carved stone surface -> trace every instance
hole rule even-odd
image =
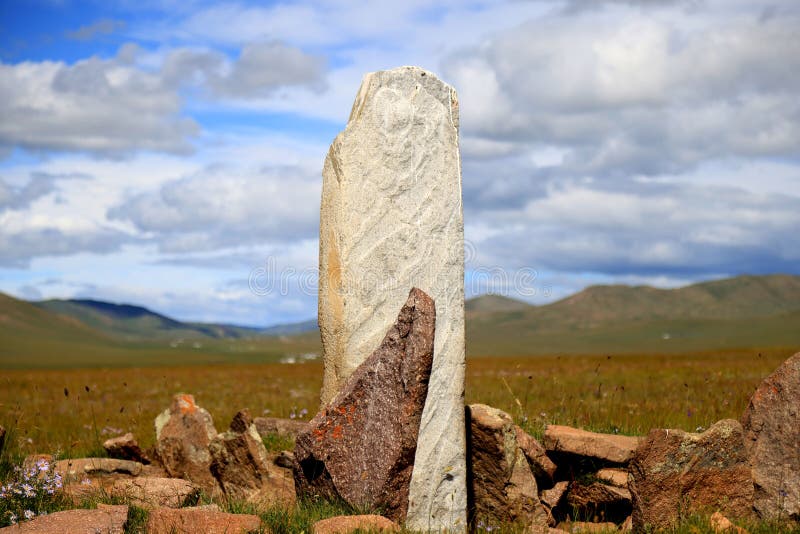
[[[435,304],[425,293],[416,288],[411,291],[394,325],[374,352],[346,381],[341,392],[312,419],[306,431],[296,438],[294,473],[298,495],[319,495],[333,499],[342,499],[356,507],[379,508],[390,519],[402,519],[407,512],[409,484],[412,472],[422,407],[425,401],[432,362],[435,325]]]
[[[742,418],[742,423],[745,433],[745,443],[750,457],[755,488],[754,505],[760,516],[771,519],[790,517],[800,521],[800,352],[785,361],[775,372],[765,379],[752,396]]]
[[[436,302],[437,331],[428,400],[423,412],[411,489],[407,526],[419,530],[436,530],[466,525],[466,477],[464,409],[464,252],[460,160],[458,141],[458,103],[455,90],[431,73],[416,67],[401,67],[365,75],[345,130],[333,141],[324,165],[320,228],[319,324],[323,342],[325,371],[321,398],[324,405],[340,391],[343,383],[380,342],[411,287],[419,287]]]

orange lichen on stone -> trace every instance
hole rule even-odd
[[[193,413],[197,410],[197,406],[192,395],[188,394],[181,394],[178,399],[178,405],[181,414]]]
[[[341,439],[343,435],[343,429],[341,425],[337,425],[333,430],[332,437],[335,439]]]

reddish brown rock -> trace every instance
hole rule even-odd
[[[750,459],[755,488],[754,503],[755,509],[761,517],[771,519],[788,517],[800,521],[800,352],[784,362],[779,368],[762,382],[753,395],[741,419],[745,434],[745,443]]]
[[[263,437],[276,434],[285,437],[295,438],[306,429],[308,422],[300,420],[269,417],[257,417],[252,420],[259,434]]]
[[[473,404],[468,407],[468,420],[470,424],[468,459],[469,470],[472,475],[471,488],[475,520],[493,523],[522,522],[532,526],[546,527],[548,522],[547,514],[540,504],[536,482],[525,456],[516,440],[516,427],[508,414],[497,409],[481,404]]]
[[[605,468],[599,470],[595,475],[597,479],[612,486],[615,486],[621,488],[627,488],[628,484],[628,473],[626,470],[613,468]]]
[[[608,521],[621,522],[631,514],[631,494],[627,489],[615,487],[597,482],[586,484],[576,482],[571,484],[567,497],[567,504],[576,518],[597,518],[601,521]]]
[[[139,446],[137,441],[131,432],[126,434],[106,440],[103,444],[103,446],[110,458],[114,458],[119,459],[135,461],[144,464],[149,464],[150,462]]]
[[[602,522],[598,523],[590,522],[578,522],[574,522],[559,524],[558,529],[563,532],[565,531],[574,534],[605,533],[609,533],[618,531],[617,525],[612,522]]]
[[[564,426],[554,425],[548,425],[545,431],[544,446],[548,452],[557,453],[564,453],[614,464],[626,464],[631,458],[641,438],[609,434],[596,433]]]
[[[318,521],[312,525],[311,534],[349,534],[355,532],[398,532],[401,530],[399,525],[385,517],[378,515],[359,515],[355,516],[338,516]]]
[[[548,487],[552,486],[557,467],[547,455],[544,447],[534,438],[528,434],[520,426],[515,426],[516,436],[517,443],[522,450],[535,477],[540,487]]]
[[[192,395],[181,394],[174,396],[172,406],[160,414],[155,420],[156,440],[156,453],[170,477],[184,478],[198,484],[206,491],[213,492],[217,486],[216,482],[210,471],[211,457],[209,450],[209,444],[216,435],[212,417],[207,411],[196,404]]]
[[[128,506],[114,506],[99,504],[97,509],[81,509],[61,511],[42,516],[5,528],[0,528],[0,533],[7,534],[123,534],[128,515]]]
[[[409,485],[413,466],[421,415],[427,394],[427,387],[432,365],[435,324],[435,308],[433,300],[421,290],[414,288],[400,312],[396,324],[391,327],[380,345],[355,371],[332,401],[318,413],[296,440],[294,472],[298,495],[319,495],[332,499],[342,499],[354,506],[382,509],[389,518],[404,520],[408,506]]]
[[[199,498],[200,488],[191,482],[182,479],[174,478],[141,477],[137,478],[116,481],[111,489],[111,496],[124,499],[130,503],[141,508],[148,508],[163,507],[178,508],[195,504]]]
[[[565,481],[560,481],[555,484],[554,487],[540,492],[540,500],[547,508],[553,509],[560,505],[563,498],[567,493],[569,486],[569,482]]]
[[[170,508],[157,508],[151,511],[148,518],[146,530],[148,534],[242,534],[257,531],[261,525],[261,521],[258,516],[245,514],[235,514],[225,513],[204,507],[174,509]]]
[[[242,410],[234,416],[229,431],[219,434],[211,441],[209,448],[212,458],[210,469],[226,496],[234,499],[267,505],[272,504],[294,505],[295,491],[292,478],[276,466],[272,462],[260,436],[257,431],[247,410]]]
[[[678,430],[653,429],[638,449],[630,465],[629,488],[632,494],[634,531],[641,531],[647,528],[668,528],[689,514],[717,510],[730,517],[745,518],[752,516],[753,486],[741,425],[735,420],[721,420],[700,435]]]

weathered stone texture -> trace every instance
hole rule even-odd
[[[199,500],[200,488],[187,480],[176,478],[148,477],[138,477],[133,479],[117,480],[111,489],[111,496],[123,499],[132,504],[142,508],[168,507],[177,508],[194,504]]]
[[[597,433],[560,425],[548,425],[545,431],[544,444],[547,451],[554,453],[568,454],[601,461],[613,464],[626,464],[631,458],[639,442],[639,438],[619,435]]]
[[[517,443],[522,450],[535,477],[540,487],[548,487],[552,486],[557,467],[547,455],[543,446],[534,438],[528,434],[520,426],[515,426]]]
[[[318,521],[313,525],[311,530],[312,534],[349,534],[355,532],[400,532],[401,528],[397,524],[385,517],[377,515],[357,515],[355,516],[337,516]]]
[[[151,511],[147,519],[147,534],[243,534],[257,531],[261,526],[261,521],[258,516],[247,514],[235,514],[225,513],[204,507],[178,509],[166,508],[157,508]]]
[[[755,490],[754,505],[760,516],[771,519],[789,517],[800,521],[800,352],[788,359],[757,388],[742,417],[742,423],[745,433],[745,444],[750,456]]]
[[[633,503],[633,528],[638,532],[648,528],[669,528],[682,518],[693,513],[708,513],[713,510],[735,518],[747,518],[751,516],[753,503],[753,486],[741,425],[736,420],[721,420],[701,434],[689,433],[679,430],[653,429],[637,450],[630,464],[629,486]]]
[[[294,481],[272,462],[260,436],[247,410],[242,410],[235,415],[228,431],[215,436],[209,445],[212,458],[210,469],[227,497],[263,505],[274,504],[293,505],[295,500]]]
[[[193,395],[179,394],[174,397],[171,407],[160,414],[155,420],[156,442],[156,453],[170,476],[186,479],[200,485],[205,491],[212,491],[218,486],[210,471],[211,457],[209,449],[210,442],[217,435],[212,417],[207,411],[196,404]]]
[[[122,505],[114,506],[99,504],[97,509],[80,509],[61,511],[36,517],[31,520],[0,529],[0,533],[7,534],[123,534],[128,515],[128,506]]]
[[[103,443],[103,447],[111,458],[135,461],[144,464],[149,464],[150,460],[146,456],[139,446],[137,441],[132,433],[126,433],[124,435],[108,439]]]
[[[324,165],[320,229],[319,323],[323,342],[325,370],[321,401],[326,404],[342,389],[342,384],[378,345],[411,287],[418,287],[435,299],[437,315],[436,355],[421,426],[413,476],[407,525],[416,529],[436,529],[466,525],[466,489],[464,403],[464,254],[460,159],[458,144],[458,103],[455,90],[431,73],[414,66],[366,74],[355,100],[347,127],[332,143]]]
[[[470,427],[469,462],[472,479],[471,489],[474,501],[473,506],[476,520],[490,522],[523,522],[531,526],[546,527],[548,522],[547,514],[540,504],[536,481],[525,456],[517,441],[516,425],[508,414],[492,407],[480,404],[469,405]]]
[[[434,301],[419,289],[413,288],[395,323],[380,345],[346,382],[341,392],[313,418],[308,428],[296,439],[294,473],[298,495],[322,495],[329,498],[340,498],[357,507],[380,507],[388,518],[402,519],[407,512],[409,487],[420,422],[420,413],[426,397],[433,356],[433,345],[436,318]]]

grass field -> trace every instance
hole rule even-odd
[[[466,402],[482,402],[507,411],[534,435],[540,435],[546,423],[566,424],[598,431],[640,435],[655,427],[681,428],[692,432],[723,418],[738,418],[757,384],[795,350],[783,349],[728,351],[673,355],[556,356],[467,359]],[[4,370],[0,383],[0,423],[12,432],[7,452],[17,456],[35,452],[54,452],[73,457],[100,453],[103,439],[131,430],[145,448],[154,442],[153,419],[169,405],[172,394],[179,392],[193,393],[198,403],[212,413],[218,430],[224,430],[237,410],[248,407],[254,415],[288,417],[306,408],[311,416],[317,408],[322,372],[321,362],[290,364],[253,364],[97,369]]]

